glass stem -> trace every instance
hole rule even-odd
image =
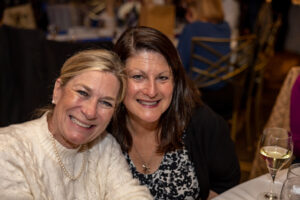
[[[273,171],[269,174],[271,174],[272,182],[270,186],[270,194],[273,195],[274,195],[273,192],[275,182],[275,178],[277,173],[277,169],[276,171]]]
[[[270,185],[270,193],[272,194],[273,193],[273,189],[275,182],[275,176],[270,176],[272,177],[272,181]]]

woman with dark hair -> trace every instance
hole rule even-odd
[[[146,27],[133,27],[123,33],[116,43],[114,49],[124,64],[127,75],[127,88],[125,98],[113,118],[113,134],[119,142],[133,174],[143,185],[147,185],[155,199],[207,199],[209,193],[214,195],[222,192],[239,183],[240,175],[239,165],[233,143],[230,138],[227,124],[222,118],[201,102],[198,91],[187,77],[176,49],[170,40],[160,32],[154,29]]]

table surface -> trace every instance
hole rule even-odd
[[[62,41],[112,41],[113,39],[113,30],[101,28],[81,27],[72,27],[74,28],[69,28],[67,31],[59,33],[54,32],[52,33],[48,33],[47,35],[47,39],[49,40]]]
[[[269,191],[271,182],[271,176],[268,174],[266,174],[250,180],[240,184],[221,194],[214,198],[212,199],[215,200],[256,200],[258,195],[263,192]],[[286,177],[287,169],[283,169],[285,170],[280,170],[277,175],[275,180],[274,191],[280,194],[281,188]]]

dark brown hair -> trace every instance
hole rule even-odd
[[[156,152],[161,153],[171,151],[175,149],[182,148],[182,134],[191,116],[193,109],[197,104],[201,104],[201,102],[198,91],[187,77],[181,62],[178,52],[169,38],[157,30],[147,27],[134,27],[130,28],[123,33],[115,44],[114,50],[119,56],[125,68],[126,60],[141,51],[147,51],[159,53],[165,58],[173,74],[174,86],[172,100],[168,109],[164,112],[160,118],[159,124],[160,132],[158,136],[160,143]],[[121,104],[113,118],[112,127],[112,133],[117,139],[121,146],[123,151],[129,151],[132,145],[132,138],[126,126],[126,120],[127,112],[125,106]]]

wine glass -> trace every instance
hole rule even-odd
[[[285,200],[293,200],[300,199],[300,163],[294,163],[289,166],[287,174],[287,178],[284,183],[281,192],[280,199]]]
[[[300,180],[300,163],[293,163],[295,164],[291,164],[288,169],[287,175],[287,179],[294,177],[298,177]]]
[[[283,185],[281,192],[280,197],[281,200],[299,200],[300,198],[300,181],[299,177],[289,177],[291,178],[287,178]]]
[[[266,128],[263,133],[260,143],[260,153],[265,161],[270,174],[272,179],[271,187],[269,192],[265,192],[259,195],[259,199],[274,200],[279,199],[279,195],[275,192],[273,190],[274,183],[277,172],[285,165],[292,156],[293,146],[292,139],[287,130],[280,128],[275,127],[273,128]]]

